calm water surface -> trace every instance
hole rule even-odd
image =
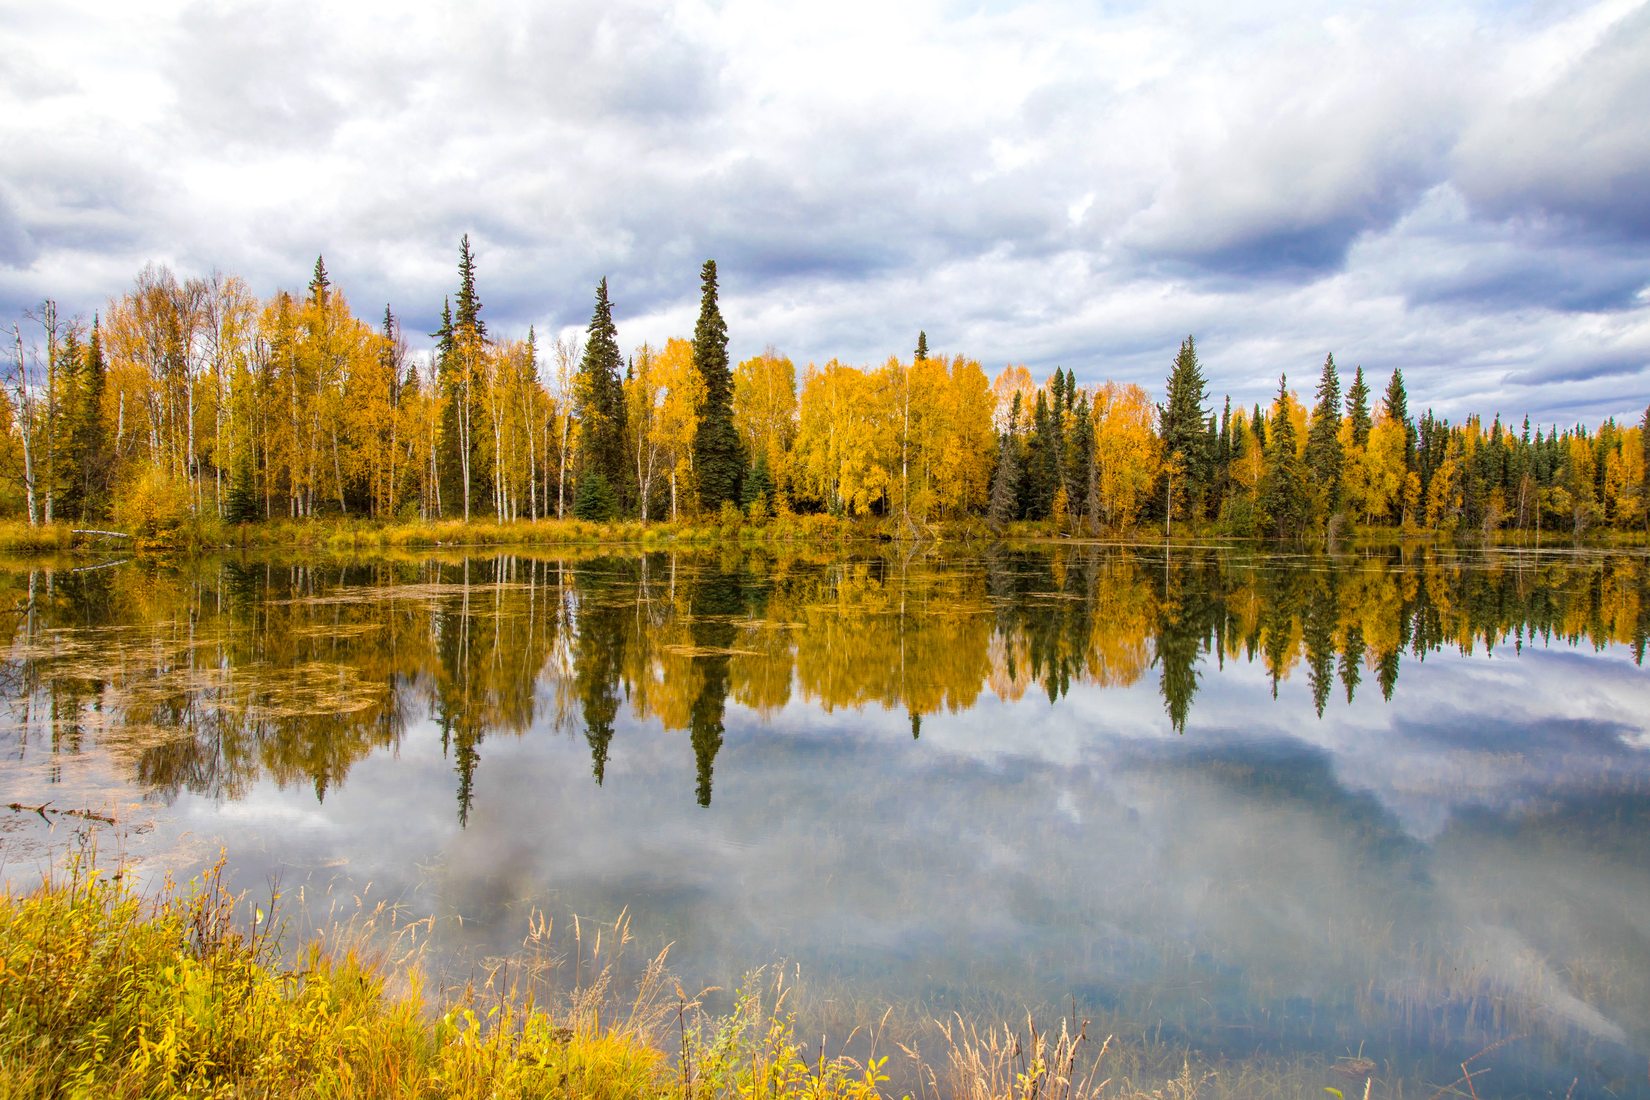
[[[384,897],[411,919],[434,915],[434,951],[457,968],[519,945],[532,911],[608,921],[627,908],[638,953],[666,945],[685,984],[730,986],[755,965],[794,961],[811,993],[805,1023],[844,1031],[891,1006],[913,1018],[959,1011],[988,1020],[1071,1003],[1112,1031],[1195,1049],[1210,1061],[1272,1057],[1321,1070],[1358,1051],[1376,1061],[1383,1095],[1428,1095],[1481,1050],[1478,1095],[1650,1094],[1650,680],[1641,665],[1650,628],[1650,565],[1641,555],[1416,551],[1330,557],[1075,546],[957,556],[891,551],[839,559],[787,552],[413,558],[359,562],[226,558],[186,565],[1,566],[0,802],[94,810],[119,822],[105,837],[150,876],[193,870],[227,847],[233,881],[258,892],[278,882],[300,927],[327,904]],[[0,874],[27,883],[86,827],[85,819],[0,810]]]

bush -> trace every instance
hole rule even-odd
[[[143,541],[172,542],[191,524],[193,517],[188,486],[161,469],[151,466],[141,469],[117,491],[113,512],[113,521],[124,531]]]
[[[590,522],[605,522],[614,516],[617,506],[616,499],[605,477],[598,471],[592,471],[579,480],[572,511],[578,519]]]

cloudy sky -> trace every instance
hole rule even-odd
[[[486,317],[496,334],[551,333],[587,322],[596,279],[609,276],[623,344],[691,333],[701,261],[716,257],[735,357],[772,345],[798,362],[875,363],[910,350],[921,328],[935,349],[975,356],[993,373],[1009,362],[1141,383],[1158,394],[1181,337],[1195,332],[1212,394],[1247,403],[1268,396],[1282,370],[1308,392],[1327,352],[1377,378],[1402,367],[1414,406],[1566,423],[1641,416],[1650,394],[1650,2],[1295,4],[855,1],[785,7],[752,2],[492,4],[408,15],[401,4],[129,4],[0,0],[0,313],[8,322],[45,296],[88,316],[153,260],[185,274],[239,273],[261,294],[304,285],[317,252],[362,316],[392,304],[411,330],[429,331],[454,278],[458,238],[471,234]]]

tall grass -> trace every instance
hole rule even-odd
[[[73,1096],[124,1097],[599,1098],[880,1100],[890,1079],[889,1055],[877,1053],[874,1033],[860,1058],[809,1048],[797,1038],[792,981],[753,975],[737,993],[731,1013],[714,1016],[671,979],[662,952],[621,981],[620,960],[629,937],[625,919],[586,935],[575,921],[572,982],[558,991],[568,961],[557,954],[549,922],[535,916],[521,951],[487,965],[461,987],[433,995],[417,964],[417,950],[401,951],[381,905],[287,955],[280,949],[275,914],[224,890],[221,862],[185,888],[166,883],[149,899],[134,892],[123,872],[99,870],[93,849],[70,856],[31,892],[0,895],[0,1100]],[[924,1100],[1086,1100],[1103,1097],[1190,1100],[1201,1082],[1189,1072],[1151,1092],[1099,1077],[1110,1040],[1085,1057],[1086,1024],[1063,1025],[1055,1032],[978,1029],[960,1020],[941,1027],[945,1061],[935,1070],[908,1047],[906,1073]]]

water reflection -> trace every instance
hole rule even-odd
[[[748,966],[788,955],[841,1005],[916,1001],[921,1014],[960,1008],[996,1018],[1072,995],[1122,1033],[1158,1033],[1214,1055],[1286,1050],[1336,1058],[1366,1043],[1393,1079],[1446,1083],[1460,1059],[1508,1039],[1480,1092],[1630,1094],[1650,1052],[1649,730],[1645,718],[1646,563],[1637,555],[1525,556],[1424,550],[1328,558],[1066,546],[949,558],[889,551],[841,558],[759,550],[696,554],[441,557],[300,563],[238,558],[100,569],[16,568],[0,574],[6,706],[0,801],[77,803],[76,771],[100,760],[176,826],[229,844],[244,884],[335,867],[351,893],[370,881],[424,913],[461,914],[444,933],[483,953],[512,948],[533,905],[608,917],[629,905],[650,945],[675,941],[685,979],[726,985]],[[867,1020],[839,1009],[833,1035]]]
[[[927,716],[973,708],[985,694],[1013,702],[1034,691],[1057,703],[1077,684],[1123,688],[1154,674],[1169,728],[1186,733],[1208,668],[1238,662],[1262,667],[1272,690],[1303,670],[1319,718],[1338,692],[1351,705],[1368,676],[1390,701],[1404,660],[1558,641],[1568,646],[1625,643],[1641,663],[1650,626],[1643,558],[1608,554],[1581,560],[1426,551],[1300,560],[1212,552],[1063,547],[1049,552],[999,550],[959,561],[897,551],[842,560],[752,550],[700,555],[443,558],[315,563],[220,558],[185,567],[132,563],[109,569],[10,568],[0,576],[0,624],[14,639],[0,673],[14,715],[16,752],[75,753],[94,727],[143,788],[168,801],[184,791],[233,800],[265,774],[284,787],[305,782],[323,800],[368,753],[398,746],[411,716],[431,716],[455,771],[457,820],[468,821],[486,738],[542,726],[583,733],[595,784],[603,784],[621,711],[690,733],[697,804],[710,806],[729,702],[771,716],[796,698],[824,711],[871,706],[905,711],[913,738]]]

